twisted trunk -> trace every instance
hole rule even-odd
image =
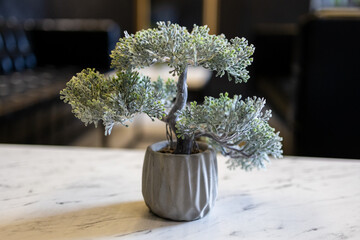
[[[187,101],[188,95],[187,82],[186,84],[187,78],[187,73],[188,67],[186,66],[184,70],[180,75],[178,79],[177,86],[177,92],[176,99],[174,105],[167,116],[166,121],[169,126],[174,133],[177,139],[177,143],[175,151],[175,154],[191,154],[193,142],[193,138],[186,137],[183,139],[176,136],[176,123],[178,119],[177,115],[176,117],[176,112],[185,108]]]

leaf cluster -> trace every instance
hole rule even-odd
[[[247,98],[244,102],[240,96],[235,95],[233,98],[229,98],[227,94],[220,94],[220,98],[206,97],[202,105],[193,102],[183,110],[178,112],[179,116],[179,121],[177,122],[178,136],[181,137],[189,136],[198,137],[208,137],[213,145],[224,155],[230,157],[228,162],[230,168],[240,167],[248,170],[254,167],[263,168],[266,161],[268,161],[268,154],[277,157],[281,157],[282,153],[281,146],[281,137],[269,126],[268,121],[271,116],[271,110],[262,111],[265,105],[265,100],[257,97]]]
[[[249,77],[246,67],[250,65],[252,61],[251,55],[254,53],[254,45],[249,45],[246,39],[237,37],[228,41],[224,35],[209,35],[209,27],[194,25],[193,30],[190,32],[184,27],[174,24],[162,22],[157,22],[158,27],[152,29],[142,30],[130,35],[126,33],[124,38],[120,39],[111,55],[113,67],[120,70],[132,70],[149,66],[155,63],[167,63],[173,70],[173,74],[180,75],[187,65],[197,66],[201,66],[207,69],[216,71],[220,77],[227,73],[230,81],[234,77],[236,82],[248,81]]]
[[[72,111],[76,117],[83,121],[86,125],[93,122],[96,125],[101,120],[105,126],[106,134],[110,134],[112,129],[115,124],[121,124],[127,126],[126,122],[132,120],[136,114],[143,113],[147,114],[151,119],[156,118],[161,119],[165,114],[166,108],[169,108],[176,94],[176,85],[174,81],[169,79],[165,83],[160,77],[156,82],[151,82],[149,77],[140,76],[137,72],[119,72],[114,76],[106,76],[92,69],[85,69],[70,80],[67,84],[66,88],[61,91],[61,99],[72,106]]]

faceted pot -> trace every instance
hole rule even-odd
[[[142,193],[146,204],[153,213],[164,218],[179,221],[192,221],[204,217],[214,205],[217,197],[217,183],[218,183],[216,151],[206,144],[202,143],[198,143],[201,153],[187,155],[181,154],[162,153],[158,152],[169,144],[166,140],[154,144],[148,147],[146,151],[143,167],[142,184]]]

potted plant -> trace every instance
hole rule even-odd
[[[194,26],[191,32],[176,24],[158,22],[157,28],[142,30],[130,35],[126,31],[124,37],[120,39],[111,55],[112,65],[116,72],[115,76],[106,76],[92,69],[86,69],[76,75],[67,83],[67,87],[61,91],[61,99],[70,104],[76,117],[82,120],[85,124],[102,122],[105,127],[105,135],[110,134],[114,124],[126,125],[138,114],[145,113],[152,119],[158,119],[166,123],[167,141],[153,144],[146,151],[143,169],[143,181],[142,190],[145,201],[151,211],[162,217],[177,220],[194,220],[202,217],[213,207],[217,193],[217,168],[216,155],[217,151],[228,157],[229,168],[239,167],[248,171],[254,167],[263,168],[271,155],[276,158],[282,157],[282,139],[267,122],[271,116],[271,110],[263,111],[265,100],[257,97],[242,100],[240,96],[229,97],[227,93],[220,94],[219,98],[206,97],[201,105],[193,101],[187,106],[187,71],[189,66],[200,66],[216,72],[220,77],[227,73],[228,79],[238,83],[245,82],[250,78],[246,69],[251,63],[254,46],[248,44],[246,39],[237,37],[228,41],[224,35],[210,35],[208,26]],[[171,73],[178,76],[177,82],[171,79],[164,81],[160,78],[156,81],[151,81],[149,77],[141,76],[136,70],[156,63],[165,63],[172,69]],[[200,138],[207,139],[207,143],[195,142]]]

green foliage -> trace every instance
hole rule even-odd
[[[159,22],[157,28],[144,30],[130,35],[125,32],[125,37],[121,38],[112,52],[112,65],[116,70],[116,76],[106,76],[92,69],[86,69],[76,75],[67,83],[67,87],[61,91],[61,99],[72,106],[74,115],[86,124],[102,121],[105,126],[106,134],[110,134],[115,123],[125,125],[134,118],[135,114],[144,113],[153,119],[157,118],[165,122],[168,126],[169,131],[175,132],[178,138],[183,138],[192,141],[199,137],[206,137],[223,155],[231,157],[228,162],[230,168],[240,167],[247,170],[257,167],[262,168],[270,155],[277,158],[282,156],[281,144],[282,138],[269,126],[268,121],[271,116],[271,111],[263,111],[265,100],[255,97],[242,100],[240,96],[229,98],[227,94],[221,94],[219,98],[206,97],[202,106],[193,101],[188,108],[184,106],[187,94],[186,75],[188,66],[201,66],[210,70],[216,71],[218,76],[228,75],[230,81],[233,77],[236,83],[246,82],[250,77],[246,68],[252,61],[251,57],[254,51],[253,45],[249,45],[245,38],[235,38],[228,41],[223,34],[219,35],[210,35],[208,26],[195,26],[190,33],[185,27],[174,24]],[[140,76],[137,69],[149,66],[155,63],[165,63],[171,66],[173,75],[179,75],[180,81],[176,83],[172,80],[164,81],[160,78],[152,83],[148,77]]]
[[[260,168],[264,167],[264,162],[268,160],[268,154],[277,157],[281,157],[282,153],[279,133],[275,133],[273,128],[269,126],[268,121],[271,116],[271,110],[261,112],[265,105],[265,100],[257,97],[247,98],[244,102],[239,95],[229,99],[227,92],[225,95],[221,94],[219,98],[207,97],[202,105],[193,102],[183,110],[179,112],[177,126],[179,137],[189,136],[196,137],[208,137],[213,145],[224,155],[230,157],[229,164],[230,168],[240,167],[248,170],[254,167]]]
[[[112,66],[120,70],[132,70],[148,66],[154,63],[167,63],[174,71],[179,76],[187,65],[201,66],[207,69],[216,71],[222,77],[226,72],[231,80],[232,75],[236,82],[248,81],[249,77],[246,67],[250,65],[252,61],[250,57],[254,51],[253,45],[248,46],[247,39],[237,37],[228,41],[224,35],[209,35],[209,27],[195,25],[191,33],[184,27],[174,24],[159,22],[158,28],[142,30],[130,35],[126,33],[124,38],[121,38],[112,52]]]
[[[106,134],[110,134],[112,129],[115,124],[119,124],[126,125],[127,121],[133,119],[136,114],[140,113],[144,113],[153,118],[163,118],[165,115],[166,108],[170,107],[172,101],[176,93],[176,86],[173,80],[169,80],[166,82],[159,78],[158,81],[151,82],[149,78],[140,76],[137,72],[117,72],[117,76],[108,77],[92,69],[85,69],[72,78],[67,84],[66,88],[60,92],[61,98],[72,106],[72,110],[76,117],[83,121],[86,125],[90,123],[97,125],[98,121],[102,120],[106,130]]]

